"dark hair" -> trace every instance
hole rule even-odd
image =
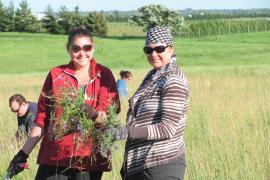
[[[122,70],[120,72],[120,77],[123,78],[127,78],[132,76],[131,72],[130,71],[126,71]]]
[[[24,96],[20,94],[15,94],[13,95],[9,98],[9,106],[11,106],[11,104],[15,101],[19,104],[21,105],[24,101],[26,104],[26,100]]]
[[[73,42],[76,36],[77,37],[81,37],[85,36],[90,38],[91,40],[92,41],[93,41],[91,32],[84,26],[78,26],[80,27],[75,27],[70,29],[68,33],[68,41],[66,47],[67,45],[67,50],[70,47]]]

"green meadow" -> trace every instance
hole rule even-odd
[[[200,38],[174,38],[175,50],[178,58],[178,62],[188,78],[190,89],[190,106],[185,130],[186,152],[187,165],[185,179],[189,180],[228,179],[236,180],[243,179],[252,180],[256,179],[265,180],[270,179],[270,79],[270,31],[257,33],[237,34],[229,36],[215,36]],[[37,101],[43,82],[50,68],[68,62],[69,58],[65,48],[67,37],[60,35],[32,34],[21,33],[0,33],[0,117],[0,155],[0,179],[5,176],[9,162],[23,143],[17,143],[14,136],[17,126],[15,114],[11,113],[8,104],[8,97],[15,93],[22,93],[31,101]],[[150,68],[144,55],[142,49],[144,45],[144,37],[140,36],[132,37],[123,32],[122,36],[111,36],[104,38],[94,37],[95,47],[95,56],[98,62],[112,69],[116,79],[120,78],[118,74],[121,69],[130,70],[133,74],[133,79],[128,85],[131,96],[136,90],[144,76]],[[113,152],[113,171],[104,173],[103,180],[120,180],[119,172],[122,164],[124,147],[124,142],[120,142],[120,150]],[[36,159],[39,147],[36,147],[29,159],[30,169],[23,172],[13,179],[34,179],[37,168]],[[128,106],[127,99],[121,99],[122,110],[120,116],[124,124]]]

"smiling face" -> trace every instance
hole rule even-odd
[[[146,47],[155,48],[159,47],[157,46],[162,46],[166,47],[164,52],[157,53],[155,49],[152,53],[146,54],[148,61],[153,67],[153,68],[157,70],[169,63],[174,51],[173,47],[169,46],[166,46],[166,44],[160,43],[155,43],[157,44],[151,43],[147,45],[146,46]]]
[[[74,65],[76,70],[85,67],[89,67],[90,65],[90,61],[93,57],[94,49],[94,45],[90,37],[84,36],[75,36],[71,44],[68,48],[68,50],[71,60],[72,61]]]

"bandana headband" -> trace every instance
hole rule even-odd
[[[163,43],[167,46],[173,46],[173,41],[172,43],[173,38],[171,33],[169,29],[167,27],[163,27],[157,26],[152,28],[147,32],[145,45],[152,43],[156,44],[157,43]]]

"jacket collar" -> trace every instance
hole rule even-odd
[[[100,69],[98,67],[96,63],[96,61],[93,57],[90,61],[91,75],[90,73],[91,78],[95,77],[100,73]],[[70,61],[65,67],[63,71],[65,72],[63,73],[66,73],[70,75],[75,76],[75,67],[72,61]]]

